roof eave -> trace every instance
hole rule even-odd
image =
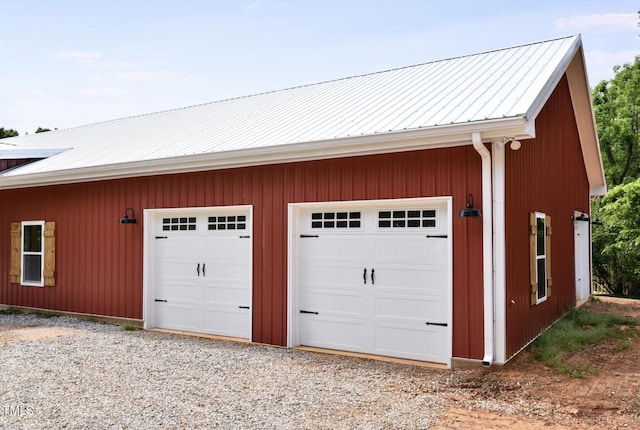
[[[0,189],[12,189],[85,182],[203,171],[325,159],[380,154],[384,153],[459,146],[471,144],[471,133],[480,132],[485,140],[489,141],[499,139],[506,136],[521,139],[535,137],[533,123],[523,116],[438,126],[319,141],[192,155],[101,166],[93,166],[76,169],[0,177]]]

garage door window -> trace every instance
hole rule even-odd
[[[230,215],[228,216],[212,216],[208,217],[208,230],[246,230],[246,215]]]
[[[435,209],[431,209],[429,210],[404,210],[382,211],[378,211],[378,227],[383,229],[390,228],[436,228],[436,216],[437,214]]]
[[[311,227],[314,229],[344,229],[361,228],[361,212],[348,212],[314,212],[311,216]]]
[[[173,218],[163,218],[162,223],[162,231],[196,231],[196,217],[175,217]]]

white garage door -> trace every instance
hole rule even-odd
[[[297,287],[299,330],[299,343],[303,345],[444,363],[448,363],[450,356],[450,239],[448,235],[447,201],[432,201],[369,205],[365,204],[339,207],[304,207],[299,210],[297,249]]]
[[[153,244],[154,248],[154,271],[152,296],[150,302],[153,309],[153,326],[162,328],[243,338],[251,338],[251,243],[250,212],[248,208],[236,209],[184,210],[174,213],[160,212],[155,217]]]

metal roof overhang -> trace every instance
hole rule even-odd
[[[516,117],[437,126],[360,136],[247,149],[139,161],[128,163],[86,167],[73,169],[0,177],[0,189],[12,189],[147,176],[151,176],[274,164],[387,153],[394,152],[471,145],[471,134],[475,132],[481,133],[483,140],[489,142],[507,137],[518,139],[535,138],[534,122],[522,116]]]
[[[0,149],[0,159],[11,160],[34,159],[41,159],[50,157],[61,153],[66,151],[71,148],[55,148],[33,149],[22,149],[13,147],[10,149]]]

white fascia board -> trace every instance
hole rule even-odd
[[[582,44],[581,37],[578,36],[561,60],[537,96],[532,104],[527,111],[526,116],[528,118],[535,119],[541,111],[549,98],[564,75],[576,54],[580,51]]]
[[[474,132],[481,132],[483,139],[491,140],[511,136],[522,139],[533,137],[530,123],[525,117],[517,117],[449,125],[328,140],[202,154],[132,162],[128,163],[24,174],[0,175],[0,189],[11,189],[136,177],[183,173],[305,161],[408,151],[469,145],[469,135]]]

